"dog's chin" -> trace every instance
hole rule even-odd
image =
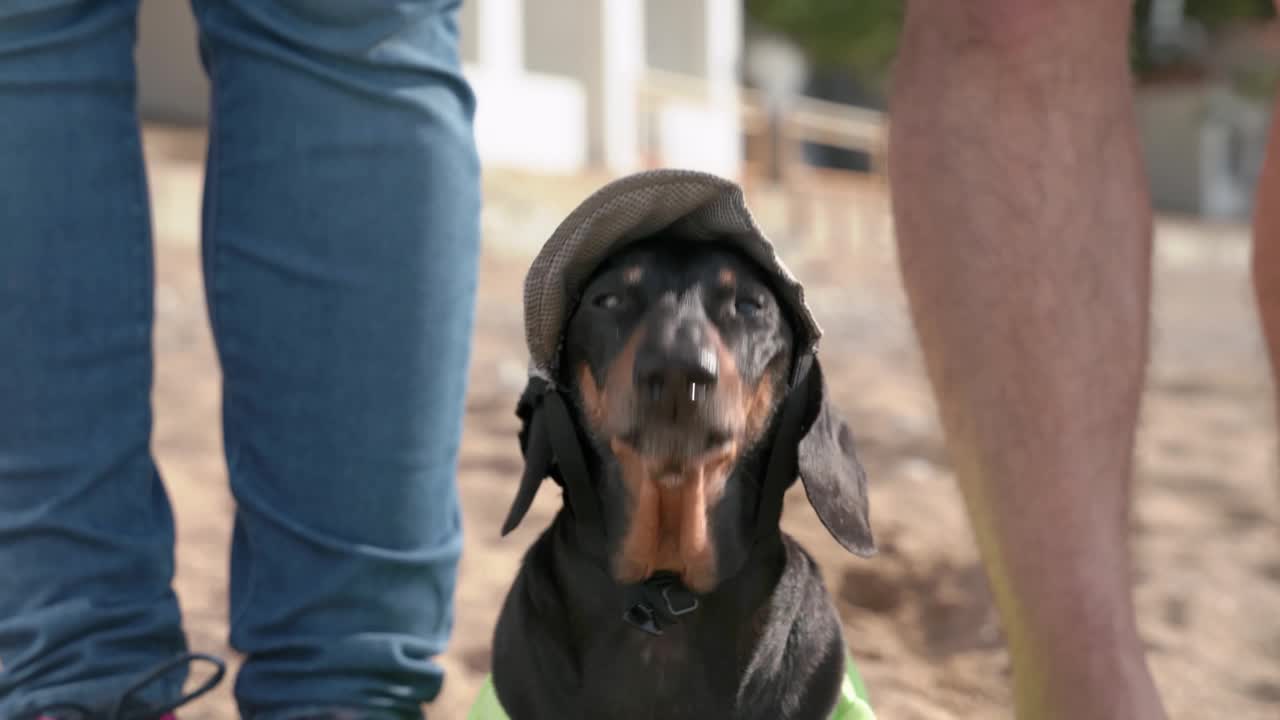
[[[711,464],[721,462],[736,446],[736,433],[728,427],[706,427],[684,428],[678,426],[651,427],[620,433],[615,436],[615,442],[620,442],[637,457],[643,459],[657,481],[666,486],[673,487],[677,485],[693,471]]]
[[[652,435],[637,435],[638,449],[616,435],[610,443],[612,454],[619,464],[629,497],[627,528],[614,560],[613,577],[622,585],[642,582],[658,571],[674,572],[694,592],[709,592],[716,584],[716,557],[712,539],[709,510],[718,500],[737,456],[737,443],[733,440],[709,444],[704,442],[679,444],[664,435],[656,445]]]

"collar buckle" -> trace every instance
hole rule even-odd
[[[694,594],[678,582],[674,584],[667,584],[662,587],[661,593],[666,605],[666,609],[672,616],[677,618],[697,610],[699,606],[699,600]],[[685,602],[684,607],[677,608],[671,595],[674,588],[676,595],[683,595]]]
[[[699,597],[681,583],[678,575],[664,572],[657,574],[629,589],[629,604],[623,614],[623,621],[653,636],[661,636],[665,627],[678,623],[680,618],[697,610],[700,605]]]

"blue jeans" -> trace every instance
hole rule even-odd
[[[207,303],[224,379],[223,416],[226,456],[237,506],[231,565],[231,644],[247,656],[235,686],[242,713],[264,718],[285,707],[328,705],[382,708],[411,712],[438,693],[442,669],[433,661],[449,637],[461,530],[455,476],[475,298],[479,228],[479,169],[472,135],[473,95],[460,73],[454,2],[370,0],[193,0],[204,62],[214,91],[202,230]],[[153,273],[148,200],[139,137],[133,61],[137,0],[3,0],[0,17],[0,718],[57,702],[103,703],[144,670],[186,649],[172,580],[174,529],[168,499],[149,450]]]

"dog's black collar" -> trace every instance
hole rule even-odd
[[[660,572],[642,582],[629,587],[627,593],[627,608],[623,614],[623,621],[653,636],[661,636],[665,628],[679,622],[681,617],[698,610],[699,602],[697,595],[687,588],[675,573]]]

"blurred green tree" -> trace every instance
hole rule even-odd
[[[871,89],[882,89],[895,53],[904,10],[904,0],[745,0],[747,18],[753,25],[785,36],[804,50],[810,62],[817,68],[843,70]],[[1187,18],[1198,21],[1210,34],[1239,21],[1274,17],[1275,11],[1272,0],[1185,0],[1184,13]],[[1146,27],[1152,0],[1137,0],[1134,5],[1135,18],[1132,48],[1133,65],[1139,76],[1157,66],[1142,29]]]
[[[1273,0],[1185,0],[1185,16],[1200,21],[1211,31],[1224,27],[1236,21],[1244,20],[1270,18],[1274,16]],[[1149,0],[1140,0],[1135,11],[1144,15],[1149,5]]]
[[[1187,19],[1196,23],[1211,35],[1238,23],[1272,18],[1275,14],[1274,0],[1183,0],[1183,14]],[[1176,53],[1161,52],[1158,48],[1150,47],[1148,34],[1142,31],[1147,27],[1152,0],[1137,0],[1134,4],[1134,31],[1131,35],[1131,59],[1134,70],[1139,79],[1168,65],[1185,65],[1188,59]]]
[[[746,0],[746,15],[751,24],[786,37],[802,49],[813,66],[820,69],[845,70],[868,87],[879,88],[885,80],[897,47],[904,6],[902,0]]]

